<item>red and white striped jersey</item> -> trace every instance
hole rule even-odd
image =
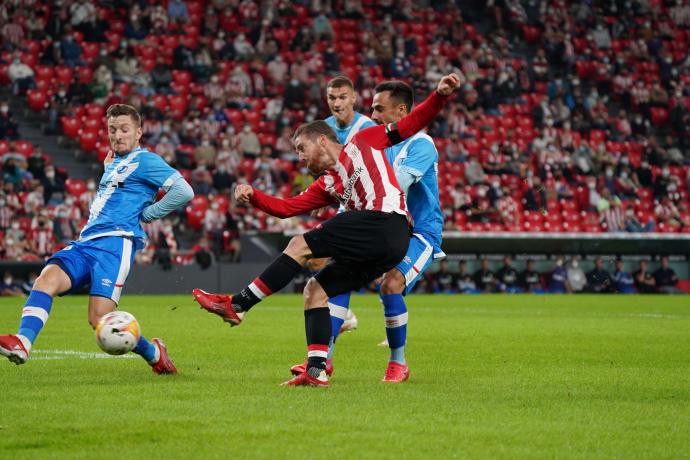
[[[391,165],[387,161],[383,151],[372,147],[368,139],[367,133],[363,130],[361,135],[355,135],[351,142],[344,146],[335,167],[319,178],[314,185],[321,187],[348,210],[369,210],[398,213],[404,215],[408,214],[404,195],[400,188]]]

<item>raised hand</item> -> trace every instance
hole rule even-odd
[[[451,74],[444,76],[440,81],[437,88],[437,92],[442,96],[448,96],[460,86],[465,79],[459,75],[455,73],[451,73]]]
[[[237,202],[244,204],[250,204],[250,199],[253,194],[253,189],[251,185],[245,184],[241,184],[236,186],[235,191],[235,198]]]

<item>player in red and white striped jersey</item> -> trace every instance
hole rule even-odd
[[[442,78],[436,91],[413,111],[396,123],[375,126],[362,130],[344,147],[340,145],[334,132],[324,121],[316,121],[300,126],[293,137],[297,153],[313,174],[324,174],[300,195],[287,199],[271,197],[248,186],[238,186],[235,193],[238,201],[252,204],[274,216],[289,217],[338,203],[348,210],[339,214],[303,235],[294,237],[280,256],[255,281],[233,296],[210,294],[195,288],[193,295],[203,308],[220,316],[232,325],[241,324],[241,315],[265,297],[284,288],[311,258],[332,257],[332,261],[308,281],[304,291],[305,321],[308,349],[307,371],[285,383],[289,385],[328,386],[328,380],[325,370],[331,324],[328,298],[360,288],[394,267],[406,254],[410,236],[410,220],[404,196],[391,167],[385,158],[383,149],[400,142],[421,130],[441,111],[448,97],[460,84],[460,78],[453,73]]]

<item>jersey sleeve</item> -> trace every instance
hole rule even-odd
[[[142,176],[146,182],[157,188],[162,188],[167,192],[174,182],[178,179],[182,177],[180,173],[165,162],[161,157],[154,153],[148,152],[140,162],[144,168]]]
[[[398,170],[408,173],[415,178],[414,182],[418,182],[424,175],[428,169],[432,167],[438,160],[438,153],[432,141],[426,138],[422,138],[412,140],[408,148],[406,157],[402,160],[396,168],[396,174]]]
[[[332,195],[326,191],[324,176],[321,176],[318,180],[313,183],[301,194],[291,198],[284,199],[271,196],[264,193],[254,188],[250,201],[252,205],[270,215],[281,218],[291,217],[330,205],[337,203],[336,199]]]
[[[378,125],[361,130],[353,137],[352,142],[360,144],[365,144],[373,148],[382,150],[387,147],[397,144],[410,137],[428,125],[440,112],[450,97],[440,95],[434,90],[430,96],[420,104],[410,113],[397,122],[384,125]]]

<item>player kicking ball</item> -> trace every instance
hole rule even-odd
[[[331,262],[308,281],[304,291],[305,325],[307,344],[307,365],[305,371],[283,384],[293,386],[329,386],[326,363],[331,327],[328,299],[340,294],[358,289],[395,267],[407,253],[410,239],[410,221],[405,199],[391,166],[385,158],[383,150],[412,136],[431,122],[460,83],[458,75],[451,74],[442,78],[436,90],[412,112],[397,123],[370,127],[356,134],[348,145],[342,146],[329,126],[323,120],[300,125],[293,137],[296,152],[312,173],[321,175],[303,194],[287,199],[271,197],[248,186],[238,186],[235,197],[242,203],[250,203],[270,214],[285,218],[337,203],[345,206],[346,210],[303,235],[294,237],[280,256],[258,277],[251,284],[235,295],[210,294],[195,288],[193,295],[201,307],[220,316],[232,325],[239,325],[242,320],[240,314],[245,313],[264,298],[286,286],[311,257],[332,257]]]
[[[90,210],[89,218],[78,239],[49,258],[27,299],[23,309],[18,333],[13,335],[0,335],[0,353],[16,364],[26,363],[36,338],[48,319],[54,296],[68,294],[90,284],[88,311],[88,321],[94,329],[102,316],[116,309],[136,251],[144,248],[146,235],[140,223],[159,219],[185,204],[194,197],[192,189],[178,172],[167,164],[160,156],[138,145],[142,134],[141,117],[134,107],[123,104],[116,104],[109,107],[106,114],[108,132],[112,150],[104,161],[105,170],[99,184],[98,191]],[[133,352],[143,357],[156,374],[173,374],[177,372],[162,340],[155,338],[150,341],[141,336]],[[168,192],[161,200],[153,203],[160,188]]]
[[[405,257],[392,269],[385,273],[380,283],[380,298],[383,305],[387,340],[386,344],[391,351],[383,382],[394,383],[406,381],[409,377],[409,367],[405,358],[408,313],[404,299],[434,259],[446,256],[441,249],[443,219],[439,198],[437,173],[438,153],[431,137],[420,131],[404,141],[384,150],[388,162],[392,165],[398,183],[405,194],[408,208],[414,220],[413,234]],[[376,86],[372,103],[372,119],[380,125],[398,122],[411,111],[414,99],[413,89],[402,81],[387,81]],[[348,321],[350,292],[328,300],[332,318],[332,333],[326,370],[329,375],[333,373],[332,357],[336,340],[344,324]],[[297,376],[304,371],[306,363],[294,366],[289,370]]]

